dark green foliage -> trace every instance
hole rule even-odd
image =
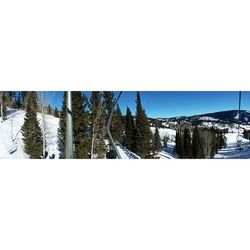
[[[184,146],[183,142],[184,142],[183,138],[183,134],[181,130],[182,129],[178,129],[176,132],[176,153],[180,158],[184,158]]]
[[[120,141],[118,142],[123,143],[124,127],[124,122],[121,111],[119,105],[117,105],[117,107],[114,113],[112,123],[113,131],[111,131],[113,138],[116,141]]]
[[[61,152],[60,157],[61,158],[65,158],[66,142],[66,94],[67,96],[66,92],[64,92],[62,106],[62,110],[60,116],[59,126],[58,135],[58,144],[60,152]]]
[[[60,114],[57,108],[57,106],[54,110],[54,116],[58,118],[60,117]]]
[[[244,129],[244,138],[248,139],[249,141],[250,139],[250,130],[248,130]]]
[[[167,148],[168,145],[167,144],[169,139],[168,136],[164,136],[163,141],[163,147],[166,148]]]
[[[48,109],[48,113],[49,115],[53,115],[53,111],[49,103]]]
[[[184,148],[184,158],[189,159],[193,158],[192,157],[192,153],[191,138],[190,130],[186,127],[184,130],[183,140],[184,140],[183,144]]]
[[[25,117],[24,123],[21,129],[22,135],[23,135],[24,147],[25,152],[28,154],[31,159],[37,159],[42,158],[43,146],[42,136],[42,132],[37,118],[37,96],[36,92],[31,91],[28,95],[27,100],[27,111]]]
[[[104,103],[103,101],[105,111],[107,115],[108,118],[110,115],[115,101],[114,100],[114,92],[112,91],[105,91],[104,90],[103,95]]]
[[[142,158],[152,158],[153,154],[153,149],[152,145],[153,137],[152,133],[150,129],[150,124],[147,117],[145,112],[142,107],[141,100],[139,92],[137,92],[137,97],[136,104],[137,102],[136,117],[136,123],[135,144],[135,153],[139,155]]]
[[[4,116],[1,118],[4,120],[6,120],[6,107],[5,96],[5,92],[1,91],[3,92],[0,92],[1,98],[0,102],[1,100],[1,110],[2,114],[0,114],[0,115]]]
[[[89,115],[87,111],[88,103],[87,97],[80,94],[82,93],[78,91],[76,92],[72,92],[72,107],[73,129],[73,140],[74,148],[73,157],[77,159],[84,159],[89,158],[90,144],[90,138],[87,133],[88,128],[89,124]],[[58,136],[58,140],[59,148],[61,152],[60,158],[65,158],[66,144],[66,92],[64,92],[62,110],[60,117]]]
[[[205,158],[204,156],[204,152],[202,139],[200,133],[200,132],[197,126],[194,129],[193,133],[192,148],[192,154],[194,159],[201,159]]]
[[[91,158],[105,158],[105,145],[104,140],[106,136],[106,123],[107,115],[105,112],[104,105],[102,102],[102,97],[100,92],[98,91],[92,91],[92,94],[90,100],[90,104],[91,118],[90,123],[91,121],[91,135],[92,139],[91,144]]]
[[[27,103],[28,91],[21,91],[22,101],[22,107],[26,110]]]
[[[220,149],[226,146],[226,142],[225,137],[223,133],[225,131],[212,128],[199,128],[196,126],[194,127],[192,138],[189,129],[185,128],[183,133],[182,129],[177,130],[176,137],[176,152],[179,157],[188,159],[192,158],[196,159],[213,158],[218,151]]]
[[[133,152],[135,151],[135,128],[134,119],[129,108],[127,107],[125,122],[125,133],[124,144],[127,148]]]
[[[76,91],[72,92],[72,102],[73,124],[73,138],[74,150],[73,155],[75,159],[85,159],[89,158],[90,146],[90,139],[87,134],[87,130],[89,125],[89,115],[87,111],[88,103],[87,97],[85,95],[81,95],[81,91]]]
[[[157,153],[161,151],[162,150],[162,146],[161,139],[159,134],[159,130],[157,125],[157,121],[155,126],[154,141],[154,153]]]

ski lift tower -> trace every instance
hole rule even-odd
[[[238,129],[237,140],[236,138],[237,142],[237,146],[239,150],[242,150],[242,136],[240,134],[240,120],[241,104],[241,90],[239,93],[239,101],[238,116]]]
[[[67,91],[66,98],[66,159],[73,159],[73,130],[72,113],[72,100],[71,91]]]

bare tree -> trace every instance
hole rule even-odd
[[[41,127],[42,132],[43,150],[43,155],[44,157],[46,153],[47,143],[46,139],[47,131],[47,123],[45,113],[45,107],[46,105],[49,101],[49,97],[47,92],[41,91],[42,92],[38,92],[38,108],[41,113],[42,118],[41,121],[42,126]]]

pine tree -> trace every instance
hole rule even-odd
[[[105,158],[105,145],[104,140],[106,136],[106,115],[104,105],[102,102],[101,93],[98,91],[92,91],[92,94],[90,99],[91,107],[90,105],[91,115],[91,138],[92,136],[91,143],[91,158]]]
[[[163,147],[166,148],[168,147],[168,140],[169,140],[168,136],[164,136],[163,139]]]
[[[27,101],[28,95],[28,91],[21,91],[22,101],[22,106],[26,111]]]
[[[103,95],[104,102],[103,102],[106,114],[107,114],[107,117],[109,117],[111,113],[112,109],[114,105],[114,92],[112,91],[105,91],[104,90]]]
[[[181,159],[184,158],[185,158],[184,153],[184,145],[183,134],[181,129],[178,129],[176,132],[176,153]]]
[[[28,95],[27,102],[27,111],[25,117],[24,123],[21,129],[23,137],[24,145],[24,149],[31,159],[38,159],[42,157],[43,144],[42,137],[42,133],[37,117],[37,96],[36,92],[31,91]]]
[[[127,107],[125,122],[125,133],[124,144],[130,151],[134,152],[135,150],[135,128],[134,119],[131,112],[129,108]]]
[[[83,96],[80,91],[75,91],[73,92],[72,93],[72,107],[73,129],[73,138],[74,150],[73,154],[75,159],[85,159],[89,158],[90,146],[90,137],[88,137],[87,132],[89,124],[89,115],[87,111],[87,108],[89,105],[87,98],[84,94]]]
[[[66,96],[67,96],[66,92],[64,92],[62,105],[62,109],[60,115],[59,127],[58,134],[58,143],[60,154],[60,158],[62,158],[64,159],[66,155]]]
[[[77,91],[72,93],[72,109],[73,131],[73,140],[74,148],[73,157],[77,159],[85,159],[89,158],[90,146],[90,138],[88,135],[89,119],[89,115],[87,111],[88,103],[87,97],[85,95],[81,95],[81,92]],[[59,148],[61,152],[60,158],[65,158],[66,146],[66,92],[64,92],[62,108],[62,113],[61,111],[60,118],[58,136],[58,142]]]
[[[194,159],[200,159],[204,158],[204,153],[202,139],[200,135],[200,132],[197,126],[196,125],[193,132],[192,147],[192,154]]]
[[[160,139],[159,130],[157,125],[157,121],[155,125],[154,141],[154,151],[156,154],[162,150],[161,137]]]
[[[183,140],[184,140],[183,145],[184,143],[184,158],[189,159],[193,158],[192,157],[192,152],[191,139],[190,130],[186,127],[185,126]]]
[[[112,111],[112,109],[115,103],[114,92],[112,91],[104,91],[103,94],[103,105],[105,112],[106,116],[105,119],[106,119],[105,123],[107,124],[109,118]],[[110,124],[110,131],[114,138],[114,134],[116,134],[116,131],[115,131],[113,122]],[[116,112],[114,110],[113,119],[113,120],[114,121]]]
[[[124,122],[121,111],[119,105],[117,105],[117,107],[114,113],[112,123],[113,131],[111,132],[113,137],[114,141],[117,141],[123,144],[124,128]]]
[[[136,111],[136,124],[135,145],[135,153],[137,154],[142,158],[152,158],[153,152],[153,144],[152,146],[153,137],[152,133],[150,129],[150,124],[147,117],[145,112],[142,107],[141,101],[140,94],[141,93],[137,92],[137,98],[136,102],[137,106]]]
[[[212,138],[212,143],[211,147],[210,158],[213,158],[217,152],[217,141],[215,129],[213,127],[211,128]]]
[[[54,116],[58,118],[60,117],[59,111],[58,111],[57,107],[55,107],[54,112]]]
[[[49,115],[53,115],[51,106],[50,105],[49,103],[48,109],[48,113]]]

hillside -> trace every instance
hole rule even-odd
[[[9,109],[8,112],[7,120],[3,121],[0,125],[0,158],[14,158],[18,159],[20,158],[25,159],[30,157],[24,152],[24,146],[22,138],[21,128],[24,122],[25,112],[20,110]],[[54,158],[59,159],[59,152],[57,144],[57,132],[59,124],[59,118],[49,115],[45,115],[45,130],[46,146],[46,150],[48,153],[47,159]],[[38,118],[41,128],[43,127],[42,117],[41,113],[38,113]]]

